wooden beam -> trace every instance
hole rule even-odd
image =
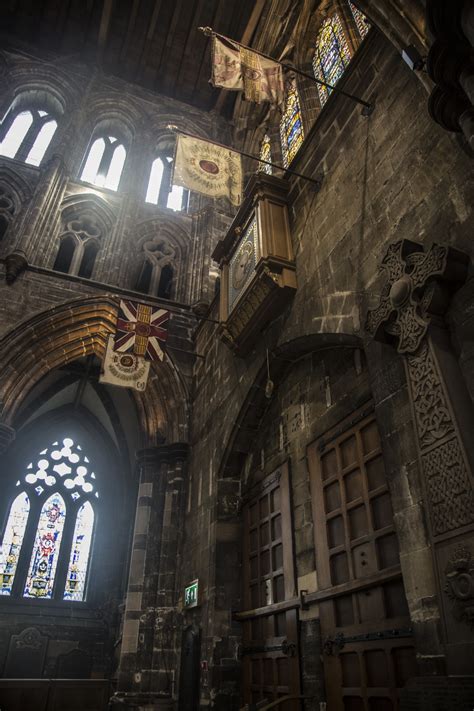
[[[260,19],[266,0],[256,0],[255,4],[245,30],[240,41],[243,44],[249,44],[252,38],[253,34]],[[227,94],[227,90],[221,89],[220,93],[216,101],[214,108],[217,112],[221,110]]]

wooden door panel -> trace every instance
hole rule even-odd
[[[243,597],[245,610],[239,615],[243,622],[242,666],[243,674],[243,699],[245,703],[257,703],[265,699],[270,702],[286,695],[299,693],[298,616],[294,604],[287,609],[286,604],[295,599],[295,584],[288,467],[284,465],[251,491],[243,508],[244,528],[243,563]],[[279,707],[283,711],[297,711],[299,702],[287,702]]]
[[[361,710],[366,711],[395,711],[398,707],[398,690],[415,672],[415,659],[409,615],[400,571],[398,542],[393,523],[393,512],[385,475],[379,437],[374,416],[366,411],[351,417],[351,422],[326,435],[308,448],[318,577],[321,591],[328,591],[320,603],[321,629],[324,647],[324,667],[328,706],[331,711]]]

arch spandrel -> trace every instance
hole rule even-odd
[[[0,402],[3,406],[2,419],[5,424],[12,425],[23,400],[40,379],[52,370],[78,359],[92,354],[102,359],[105,352],[108,335],[115,330],[118,300],[111,297],[93,297],[71,301],[39,314],[18,326],[0,340],[0,371],[2,375],[0,383]],[[144,393],[131,391],[136,404],[144,446],[153,446],[165,437],[166,441],[185,441],[188,433],[188,398],[180,373],[170,357],[166,355],[166,361],[152,364],[148,385]]]

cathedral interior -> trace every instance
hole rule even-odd
[[[474,698],[474,3],[466,0],[174,0],[6,0],[2,7],[0,62],[0,690],[0,711],[240,711],[473,711]],[[197,163],[208,176],[200,187],[180,179],[177,145],[182,136],[229,160],[227,174],[208,158]],[[219,45],[238,58],[239,86],[211,83]],[[273,70],[283,88],[279,100],[259,93]],[[208,193],[219,179],[227,193]]]

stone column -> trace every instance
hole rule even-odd
[[[443,317],[448,308],[451,294],[466,280],[469,257],[454,249],[435,244],[425,252],[422,246],[406,239],[390,246],[381,264],[386,280],[379,306],[368,313],[365,329],[375,338],[392,344],[403,357],[410,398],[422,488],[421,506],[426,526],[407,517],[398,521],[401,538],[408,536],[407,527],[413,529],[413,549],[406,557],[404,573],[405,583],[415,580],[423,588],[426,578],[434,579],[436,597],[431,600],[432,620],[439,613],[440,623],[427,634],[424,617],[411,599],[410,610],[417,635],[418,651],[426,663],[421,671],[450,675],[471,675],[474,644],[472,632],[474,601],[474,491],[473,487],[474,453],[472,430],[474,411]],[[425,555],[423,565],[416,565],[418,545],[425,534],[431,550],[432,566]],[[406,448],[395,452],[392,444],[392,455],[398,457],[401,471],[406,468]],[[454,696],[443,700],[447,709],[454,701]],[[457,694],[450,679],[444,687]],[[460,688],[467,689],[468,682],[459,679]],[[436,664],[430,668],[429,657],[436,657]],[[431,642],[426,649],[427,635]],[[406,592],[410,603],[410,590]]]
[[[472,63],[472,51],[474,44],[474,9],[470,0],[457,0],[448,4],[443,0],[427,0],[426,7],[427,24],[434,39],[428,55],[427,66],[428,74],[435,84],[430,97],[428,106],[432,118],[446,130],[463,133],[468,144],[474,149],[474,73]]]
[[[183,467],[187,454],[187,445],[182,442],[140,450],[137,454],[140,471],[140,481],[131,556],[129,581],[125,609],[120,663],[118,677],[118,690],[111,701],[112,705],[126,710],[145,707],[149,710],[170,708],[174,690],[176,607],[176,574],[178,570],[180,535],[182,528],[181,513],[183,509],[184,485]]]

